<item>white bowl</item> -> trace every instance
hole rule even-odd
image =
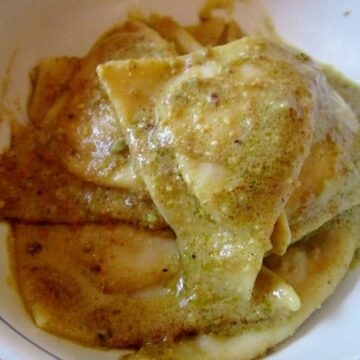
[[[152,10],[175,16],[180,22],[193,22],[201,0],[60,0],[2,0],[0,4],[0,84],[9,75],[10,81],[8,90],[0,100],[8,104],[18,119],[26,119],[26,104],[29,87],[29,71],[41,58],[60,55],[83,55],[99,35],[125,16],[128,8]],[[301,0],[260,0],[256,1],[238,1],[237,17],[250,33],[265,31],[264,16],[269,15],[280,35],[289,42],[303,49],[318,60],[331,64],[356,81],[360,82],[360,2],[356,0]],[[349,273],[332,298],[300,328],[296,335],[281,346],[276,353],[268,357],[273,360],[292,359],[360,360],[360,268]],[[9,266],[5,239],[6,225],[0,225],[0,356],[3,360],[94,359],[118,359],[120,352],[89,349],[46,333],[36,328],[25,311],[16,290]],[[14,99],[19,103],[20,107],[14,106]]]

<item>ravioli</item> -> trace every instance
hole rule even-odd
[[[325,138],[331,144],[324,151],[326,156],[332,155],[332,143],[326,135],[332,133],[334,146],[346,160],[351,152],[344,142],[345,137],[356,137],[357,126],[348,107],[341,103],[344,117],[340,119],[324,110],[324,99],[337,105],[317,67],[302,58],[295,52],[255,38],[244,38],[227,46],[210,49],[180,58],[112,62],[99,66],[98,71],[100,79],[112,102],[124,129],[129,134],[128,143],[133,157],[142,160],[137,163],[137,171],[142,177],[155,204],[176,235],[181,263],[185,269],[183,279],[185,287],[197,289],[195,304],[201,301],[203,307],[208,307],[212,296],[228,299],[235,296],[238,304],[250,299],[261,259],[272,247],[270,235],[289,197],[294,191],[297,180],[309,153],[316,159],[318,147],[313,145]],[[316,197],[322,192],[321,181],[331,181],[333,173],[325,168],[319,183],[309,190]],[[198,253],[206,254],[205,258],[198,259]],[[322,219],[317,228],[329,219]],[[289,242],[279,252],[284,253]],[[189,261],[193,255],[194,262]]]
[[[218,325],[226,328],[229,323],[255,322],[268,316],[271,310],[273,314],[296,311],[301,304],[294,290],[280,278],[268,269],[262,268],[256,283],[252,302],[245,307],[235,302],[225,303],[214,299],[211,309],[193,303],[179,293],[180,289],[171,290],[168,285],[176,276],[180,268],[177,248],[173,233],[169,231],[146,231],[120,224],[112,225],[55,226],[18,224],[13,227],[13,250],[15,254],[19,287],[29,311],[38,326],[53,333],[91,345],[98,345],[110,347],[134,347],[144,345],[149,341],[160,342],[165,336],[170,340],[194,332],[208,331],[214,318],[218,316]],[[231,310],[224,314],[225,309]],[[62,260],[60,265],[59,256]],[[280,292],[281,296],[275,295]]]
[[[175,47],[177,54],[187,54],[198,50],[202,48],[202,45],[171,17],[167,17],[161,16],[154,14],[149,19],[143,18],[139,18],[145,22],[156,31],[165,39]]]
[[[29,100],[28,113],[31,120],[34,125],[41,127],[47,114],[58,99],[67,88],[68,83],[74,74],[80,62],[80,59],[75,57],[60,57],[56,58],[51,58],[43,60],[35,67],[31,73],[32,87],[32,93]]]
[[[360,208],[358,207],[334,219],[318,231],[290,247],[285,255],[280,257],[274,256],[267,259],[266,263],[272,271],[285,279],[295,289],[301,300],[301,309],[282,318],[270,318],[251,325],[232,336],[206,335],[198,336],[193,339],[184,341],[164,347],[151,347],[145,348],[137,354],[126,356],[127,359],[155,359],[179,360],[190,356],[192,359],[241,360],[256,358],[263,355],[270,349],[286,338],[292,335],[297,328],[307,319],[310,314],[317,310],[325,299],[331,295],[348,270],[359,238],[359,225],[358,220]]]
[[[162,218],[146,193],[132,192],[126,190],[103,187],[99,187],[93,184],[82,180],[68,173],[59,165],[40,156],[36,139],[37,131],[31,127],[14,130],[11,149],[2,156],[0,163],[0,218],[36,223],[66,223],[103,222],[123,221],[146,227],[160,228],[166,226]]]
[[[99,67],[99,74],[124,126],[136,141],[132,150],[134,158],[143,157],[148,158],[145,169],[138,165],[151,196],[163,216],[178,236],[184,228],[196,235],[195,229],[221,225],[240,234],[239,243],[229,237],[228,241],[220,245],[219,252],[226,248],[242,248],[241,243],[256,243],[257,249],[249,247],[248,252],[259,254],[258,265],[265,252],[271,249],[270,235],[286,201],[293,189],[294,183],[311,144],[313,121],[313,99],[300,75],[286,58],[281,58],[283,50],[276,54],[274,46],[257,39],[246,38],[226,46],[212,49],[174,60],[150,60],[122,62],[112,62]],[[219,238],[208,241],[209,236],[201,235],[207,247],[219,242]],[[151,102],[156,96],[156,91],[167,95],[154,100],[156,109],[152,113]],[[276,82],[278,91],[267,91],[272,82]],[[196,247],[186,244],[178,246],[195,251]],[[167,199],[177,198],[173,205]],[[129,96],[128,87],[135,96]],[[137,112],[140,107],[146,111]],[[168,194],[163,193],[168,186]],[[193,243],[200,244],[197,238]],[[258,60],[261,53],[263,61]],[[253,275],[248,292],[254,279]],[[266,141],[267,147],[261,146]]]
[[[357,188],[360,171],[359,125],[355,116],[347,104],[329,87],[325,85],[325,77],[320,80],[324,84],[320,96],[320,106],[318,126],[316,130],[312,147],[309,155],[304,164],[298,180],[298,186],[286,205],[286,212],[289,219],[293,240],[296,241],[317,228],[338,214],[360,203],[360,198],[357,194]],[[345,195],[352,192],[352,199]]]
[[[242,29],[230,16],[226,19],[211,15],[214,9],[227,10],[228,1],[210,0],[200,15],[200,23],[184,28],[170,17],[155,15],[148,17],[133,15],[101,37],[84,59],[62,57],[43,61],[33,73],[34,90],[29,103],[29,115],[34,125],[15,133],[12,148],[2,157],[0,165],[0,217],[13,220],[12,247],[19,289],[25,304],[36,325],[54,334],[92,346],[136,349],[129,359],[248,359],[260,356],[287,337],[332,293],[348,269],[355,250],[359,245],[359,201],[359,125],[351,109],[330,87],[320,69],[305,55],[284,45],[245,36]]]
[[[322,70],[328,82],[342,97],[346,103],[336,94],[332,91],[329,96],[334,102],[328,101],[324,107],[324,111],[331,120],[332,126],[323,140],[313,145],[311,153],[304,165],[300,178],[300,183],[298,189],[294,191],[293,197],[287,205],[287,211],[292,223],[292,229],[294,241],[311,231],[334,216],[359,204],[360,198],[359,185],[359,159],[360,147],[358,99],[360,92],[359,87],[327,66],[323,66]],[[307,203],[300,205],[303,200],[298,197],[307,197]],[[294,212],[294,204],[297,200],[297,207]],[[311,170],[317,169],[316,174]]]
[[[47,127],[46,115],[51,119],[57,116],[58,111],[64,106],[64,98],[63,93],[69,91],[69,80],[79,68],[82,59],[61,57],[43,60],[32,72],[32,77],[34,85],[34,89],[29,102],[29,115],[34,125],[38,128]],[[56,197],[51,212],[47,200],[43,202],[43,196],[38,193],[46,193],[46,191],[26,188],[30,193],[25,191],[25,187],[20,184],[6,184],[12,189],[11,194],[17,193],[15,202],[15,195],[10,196],[3,196],[7,204],[3,212],[5,217],[14,217],[34,222],[49,221],[61,222],[98,221],[96,216],[78,215],[74,215],[76,211],[71,211],[72,215],[67,218],[59,214],[58,207],[71,208],[71,203],[65,194],[60,202],[69,201],[69,206],[61,205]],[[194,39],[179,25],[172,18],[153,15],[149,19],[138,17],[132,21],[144,21],[174,44],[180,53],[188,53],[194,50],[201,49],[202,45]],[[37,162],[41,161],[41,167],[59,168],[56,160],[56,156],[47,150],[39,149],[37,157]],[[130,212],[128,217],[117,214],[113,216],[104,216],[104,219],[118,219],[128,221],[130,217],[136,222],[137,216]],[[153,220],[148,225],[157,227],[157,219],[150,210],[148,217]],[[33,129],[31,137],[34,146],[38,146],[35,138],[39,137],[37,129]],[[41,183],[48,183],[49,179],[44,178],[44,171]],[[116,51],[118,44],[114,43],[112,52]],[[109,34],[100,39],[99,43],[108,38]],[[110,34],[118,32],[120,28],[115,28]],[[139,192],[138,201],[145,196]],[[101,131],[97,134],[101,137],[105,135]],[[29,159],[34,151],[30,151],[27,161]],[[110,162],[111,153],[106,155]],[[110,136],[116,137],[115,130]],[[30,203],[31,210],[25,207]],[[35,175],[30,172],[27,177]],[[278,241],[273,235],[273,241]],[[134,196],[129,192],[128,197]],[[50,163],[55,160],[55,165]],[[128,200],[127,204],[133,203]],[[41,156],[45,161],[40,160]],[[33,156],[31,161],[35,161]],[[35,197],[31,193],[36,193]]]
[[[74,223],[89,222],[124,221],[152,228],[165,227],[164,222],[153,205],[151,200],[135,177],[123,137],[116,125],[117,121],[108,102],[97,85],[95,66],[103,59],[110,59],[114,56],[131,56],[131,52],[151,55],[172,54],[174,50],[163,39],[140,21],[130,21],[105,35],[85,59],[63,57],[43,60],[32,73],[34,89],[29,102],[29,115],[34,126],[23,132],[13,148],[6,155],[1,163],[0,190],[0,200],[4,203],[0,211],[0,217],[36,222]],[[70,134],[82,149],[81,161],[74,160],[74,165],[80,172],[69,173],[63,162],[64,150],[74,154],[73,150],[63,138]],[[93,167],[87,176],[84,166]],[[91,177],[90,173],[101,180],[98,187],[96,179]],[[89,117],[91,112],[90,104],[95,112],[93,117]],[[69,133],[64,132],[62,125],[68,129]],[[129,41],[129,33],[134,41]],[[95,104],[95,96],[100,101]],[[72,90],[77,96],[71,96]],[[108,149],[114,145],[117,149]],[[109,116],[103,117],[106,112]],[[96,120],[99,126],[95,127]],[[94,147],[99,149],[92,151]]]
[[[319,74],[318,80],[322,90],[319,94],[319,110],[317,127],[310,153],[304,164],[295,189],[286,206],[286,213],[292,233],[280,238],[273,237],[274,242],[282,243],[282,251],[286,250],[285,244],[289,244],[289,235],[294,242],[316,229],[333,217],[347,210],[360,203],[360,198],[358,194],[359,164],[359,126],[355,117],[358,112],[357,100],[359,91],[356,84],[350,85],[348,80],[343,80],[327,67],[321,67],[327,79]],[[213,8],[227,9],[227,3],[210,3],[205,8],[205,14],[200,14],[201,23],[187,28],[194,36],[202,46],[220,45],[241,38],[244,34],[240,27],[233,21],[227,22],[223,19],[212,16]],[[333,86],[347,102],[340,98],[338,94],[333,91],[329,85]],[[306,55],[300,54],[305,62],[310,60]],[[214,187],[213,177],[210,181]],[[316,174],[312,169],[317,169]]]
[[[141,188],[141,183],[138,183],[130,161],[126,143],[111,106],[100,90],[95,70],[98,64],[112,59],[122,59],[142,57],[153,57],[170,56],[174,54],[174,49],[156,33],[139,21],[129,21],[116,28],[100,39],[86,57],[81,59],[76,71],[68,83],[66,89],[43,121],[41,141],[45,156],[53,158],[62,163],[68,171],[86,180],[100,185],[121,188]]]
[[[243,32],[237,23],[234,20],[227,22],[222,18],[213,16],[209,18],[201,19],[201,22],[198,24],[193,26],[189,26],[186,28],[202,46],[208,47],[209,46],[213,46],[225,44],[235,40],[237,40],[244,36]]]

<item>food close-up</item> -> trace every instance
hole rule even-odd
[[[0,155],[0,219],[9,224],[8,249],[16,289],[34,326],[58,337],[92,348],[129,350],[123,359],[189,359],[238,360],[255,359],[277,351],[277,346],[291,335],[331,296],[355,262],[360,244],[360,88],[328,66],[323,65],[304,52],[285,42],[274,31],[272,38],[247,34],[231,14],[228,1],[209,1],[200,8],[196,22],[185,24],[160,11],[145,14],[131,10],[126,17],[93,40],[91,47],[83,57],[65,54],[44,58],[29,71],[31,89],[27,103],[27,122],[10,122],[11,140]]]

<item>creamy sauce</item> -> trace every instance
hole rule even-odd
[[[291,334],[330,294],[346,272],[358,237],[359,211],[355,209],[322,227],[320,231],[291,247],[293,214],[318,197],[321,211],[341,179],[351,171],[339,165],[338,153],[348,160],[349,149],[341,145],[359,129],[341,102],[335,104],[324,89],[309,86],[317,74],[307,56],[292,53],[260,40],[249,39],[207,51],[205,47],[227,43],[243,36],[241,28],[231,20],[235,1],[208,0],[200,12],[201,23],[185,29],[169,17],[153,16],[148,19],[133,15],[127,25],[116,27],[100,39],[83,60],[54,59],[40,69],[38,93],[30,101],[30,113],[40,127],[47,127],[46,121],[60,120],[61,126],[55,121],[55,148],[42,152],[52,140],[45,132],[39,157],[36,142],[19,141],[22,151],[10,151],[0,169],[0,215],[35,222],[67,222],[71,225],[37,225],[15,224],[14,231],[16,267],[21,293],[36,324],[49,331],[93,346],[122,347],[164,342],[165,346],[148,348],[133,357],[165,359],[182,359],[191,352],[194,359],[245,358],[259,355]],[[360,118],[360,88],[328,67],[323,68],[330,82]],[[339,117],[344,116],[344,128],[335,129],[312,122],[314,113],[320,117],[326,112],[317,113],[318,95],[328,101]],[[96,78],[95,65],[114,59],[124,59],[99,67],[99,74],[117,113],[116,117]],[[166,226],[163,217],[174,231],[144,231],[117,222],[123,220],[154,228]],[[350,206],[334,210],[311,231]],[[202,334],[191,341],[171,342],[195,333]],[[53,162],[55,153],[65,152],[65,162]],[[279,40],[271,23],[266,19],[266,26],[271,36]],[[123,42],[121,30],[133,39],[133,43]],[[9,135],[9,129],[1,121],[0,132]],[[219,11],[225,11],[228,19],[213,16]],[[310,143],[313,125],[318,142]],[[334,136],[324,141],[324,127]],[[285,213],[284,206],[292,191],[293,195]],[[80,94],[85,94],[81,101],[71,101]],[[28,201],[29,188],[36,196]],[[76,156],[71,146],[80,145]],[[126,188],[130,192],[117,192],[116,188]],[[173,58],[194,51],[198,54]],[[11,145],[5,142],[0,148],[5,150]],[[82,81],[91,83],[84,91]],[[20,181],[13,181],[14,169]],[[75,117],[72,106],[80,111]],[[62,96],[70,86],[70,95]],[[360,259],[357,251],[353,263]]]

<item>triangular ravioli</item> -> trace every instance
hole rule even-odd
[[[17,224],[13,227],[12,240],[12,250],[15,256],[15,265],[19,287],[25,304],[36,324],[41,328],[55,334],[94,346],[119,347],[140,347],[150,342],[157,343],[162,342],[165,338],[171,341],[195,332],[209,332],[215,320],[220,331],[235,323],[239,325],[263,320],[270,315],[287,314],[299,310],[300,300],[292,288],[283,279],[267,268],[263,268],[257,278],[252,301],[247,304],[216,299],[209,305],[194,302],[194,299],[183,297],[179,288],[171,289],[180,271],[178,253],[174,236],[171,231],[145,231],[121,224],[104,225],[92,224],[78,226],[60,225],[37,225]]]
[[[110,62],[99,67],[98,73],[125,131],[129,134],[128,141],[133,159],[139,159],[137,166],[151,196],[164,218],[176,234],[184,269],[192,268],[187,276],[191,288],[206,284],[204,291],[217,294],[241,294],[249,298],[264,255],[271,248],[270,235],[287,199],[292,191],[301,166],[309,151],[312,139],[316,98],[308,89],[307,82],[315,70],[296,60],[296,55],[259,39],[245,38],[225,46],[206,50],[181,58]],[[194,273],[204,274],[205,278],[197,275],[194,280]]]
[[[96,43],[87,56],[80,60],[75,72],[68,83],[66,89],[41,124],[43,132],[40,137],[45,156],[54,158],[65,166],[68,171],[88,181],[104,186],[137,189],[141,188],[141,183],[137,182],[135,173],[132,168],[125,140],[111,106],[100,89],[95,70],[97,65],[109,60],[145,57],[156,57],[171,56],[176,54],[174,48],[154,31],[139,21],[129,20],[106,34]]]
[[[348,270],[353,257],[354,251],[359,240],[359,224],[360,208],[358,207],[334,219],[319,230],[298,243],[291,246],[285,256],[275,256],[268,258],[266,262],[272,271],[285,279],[298,292],[302,305],[300,310],[278,318],[270,317],[255,324],[251,323],[246,327],[228,336],[211,334],[198,336],[194,338],[165,346],[153,346],[146,347],[136,354],[127,356],[126,359],[139,359],[143,360],[158,359],[164,359],[181,360],[187,357],[197,360],[203,359],[216,360],[244,360],[256,358],[265,354],[269,350],[294,333],[297,328],[315,311],[319,308],[325,299],[331,295]]]
[[[58,223],[75,224],[92,222],[101,223],[107,223],[117,221],[122,221],[144,227],[163,228],[167,226],[146,192],[135,192],[124,189],[117,189],[106,187],[100,187],[92,183],[83,180],[67,172],[56,162],[45,159],[39,153],[38,144],[36,140],[37,132],[36,128],[30,126],[24,127],[19,126],[13,128],[12,142],[10,149],[2,155],[0,163],[0,218],[33,223]]]

